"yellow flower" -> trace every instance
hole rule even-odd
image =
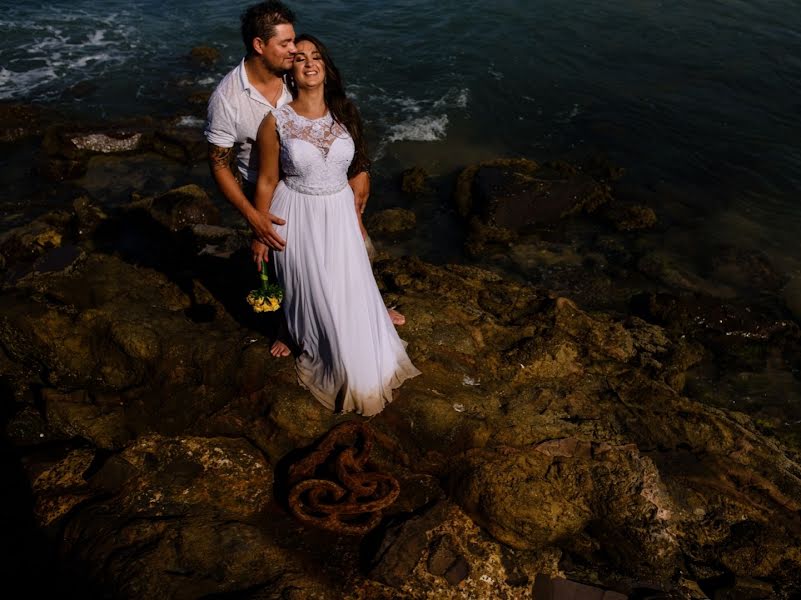
[[[252,290],[246,297],[246,301],[251,305],[254,311],[258,313],[265,312],[272,312],[279,309],[283,296],[283,292],[279,286],[275,284],[270,284],[267,279],[267,264],[263,263],[260,275],[261,285],[259,289]]]

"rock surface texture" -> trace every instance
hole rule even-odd
[[[701,360],[706,349],[687,335],[693,322],[709,348],[715,332],[692,318],[703,307],[656,295],[643,295],[638,317],[592,312],[575,300],[471,266],[435,266],[414,258],[379,260],[373,268],[388,305],[398,305],[408,322],[400,331],[422,376],[404,384],[397,399],[368,424],[374,436],[371,463],[400,483],[400,494],[378,527],[365,536],[343,536],[306,527],[290,517],[281,480],[290,464],[336,425],[355,417],[330,414],[296,383],[291,361],[272,358],[269,351],[274,322],[248,313],[244,298],[253,282],[239,232],[217,226],[217,212],[201,189],[184,187],[110,217],[77,203],[75,214],[51,215],[0,239],[5,283],[0,299],[0,375],[8,392],[6,434],[28,478],[37,526],[57,548],[59,557],[105,594],[117,598],[196,598],[235,593],[242,598],[534,598],[537,579],[541,588],[592,589],[616,598],[652,591],[676,598],[726,597],[789,598],[801,590],[801,472],[795,451],[768,435],[746,415],[689,399],[685,393],[686,372]],[[529,186],[531,219],[546,220],[609,202],[605,185],[585,177],[552,181],[533,162],[485,165],[464,176],[460,210],[492,213],[493,225],[517,236],[504,212],[503,186]],[[742,326],[797,341],[797,327],[764,320]],[[542,210],[537,199],[544,185],[565,201]],[[621,223],[643,222],[650,217],[630,209]],[[133,254],[127,244],[135,237],[148,250]],[[472,198],[476,189],[483,190],[484,204]],[[516,168],[518,178],[498,174]],[[580,195],[581,207],[566,200]]]

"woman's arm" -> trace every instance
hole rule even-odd
[[[363,125],[358,109],[352,101],[348,100],[346,107],[347,128],[354,142],[355,148],[355,153],[348,172],[349,183],[354,193],[355,208],[358,215],[363,213],[370,193],[370,178],[369,173],[371,162],[368,156],[366,142],[364,138]]]
[[[256,141],[259,152],[259,168],[254,201],[256,217],[251,222],[251,226],[259,239],[272,249],[280,251],[284,248],[285,242],[275,231],[273,224],[284,225],[285,221],[269,212],[274,192],[279,180],[279,144],[275,118],[271,113],[262,122],[259,128]]]
[[[361,171],[349,179],[349,183],[354,193],[355,208],[358,214],[362,214],[364,212],[370,191],[370,179],[368,171]]]

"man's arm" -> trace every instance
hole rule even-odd
[[[234,149],[221,147],[208,143],[208,159],[211,172],[214,179],[223,195],[250,223],[253,206],[244,194],[231,169],[231,163]]]

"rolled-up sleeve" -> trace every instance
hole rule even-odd
[[[214,92],[209,100],[207,112],[207,118],[204,130],[204,134],[208,142],[214,145],[225,148],[233,147],[236,141],[235,133],[236,131],[236,116],[230,103],[225,100],[224,95]]]

